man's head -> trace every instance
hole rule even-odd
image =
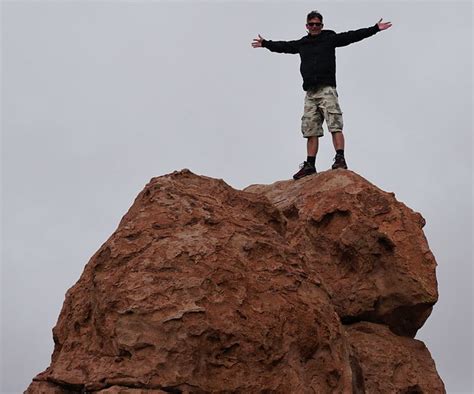
[[[321,14],[317,11],[312,11],[307,15],[307,19],[306,28],[307,28],[310,35],[316,35],[320,33],[323,28],[323,18]]]

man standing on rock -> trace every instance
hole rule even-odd
[[[307,138],[307,159],[301,166],[300,170],[293,176],[294,180],[316,173],[315,162],[319,144],[319,137],[323,136],[322,124],[325,119],[329,131],[331,132],[333,143],[336,153],[332,169],[342,168],[347,169],[344,152],[343,120],[336,89],[336,71],[335,48],[345,46],[369,37],[380,31],[385,30],[391,27],[391,23],[380,21],[371,27],[336,34],[333,30],[323,30],[323,16],[317,11],[311,11],[307,16],[306,27],[309,33],[300,39],[292,41],[276,41],[266,40],[259,35],[252,43],[252,47],[257,48],[264,47],[273,52],[299,54],[301,59],[300,71],[303,78],[303,88],[306,92],[301,128],[303,137]]]

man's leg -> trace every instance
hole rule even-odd
[[[304,112],[302,118],[302,126],[301,130],[303,135],[307,140],[307,160],[300,166],[300,170],[295,174],[293,175],[293,179],[297,180],[305,176],[316,173],[315,162],[315,158],[318,151],[319,141],[319,136],[323,136],[322,122],[323,124],[323,115],[318,107],[317,100],[313,99],[314,93],[312,92],[308,92],[305,98]]]
[[[315,162],[315,158],[318,150],[319,142],[319,137],[313,136],[309,136],[311,137],[307,137],[307,160],[300,166],[300,170],[295,174],[293,175],[293,179],[297,180],[303,177],[316,173]]]
[[[319,138],[315,136],[313,136],[307,138],[307,156],[310,157],[314,157],[317,155],[319,143]]]
[[[328,87],[325,91],[324,103],[323,106],[325,111],[324,115],[327,123],[328,128],[332,135],[333,144],[336,151],[336,155],[331,169],[347,169],[347,164],[344,157],[344,151],[345,141],[343,133],[343,121],[342,112],[338,100],[338,95],[335,87]]]
[[[341,168],[343,169],[347,169],[347,164],[345,160],[344,153],[344,149],[345,143],[344,136],[342,131],[338,132],[333,132],[332,135],[333,144],[336,151],[336,155],[334,160],[334,164],[332,165],[332,169],[337,169]]]
[[[342,132],[337,132],[331,133],[332,135],[332,139],[334,147],[336,151],[340,150],[344,150],[345,142],[343,132],[341,131]]]

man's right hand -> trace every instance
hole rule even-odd
[[[258,38],[255,38],[252,43],[253,44],[251,44],[253,48],[257,48],[262,47],[262,41],[265,39],[259,35],[258,34]]]

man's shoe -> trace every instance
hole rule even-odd
[[[316,172],[315,166],[310,163],[306,161],[300,165],[300,169],[297,173],[293,175],[293,179],[296,180],[309,175],[315,174]]]
[[[344,156],[339,154],[336,154],[334,161],[334,164],[332,165],[332,169],[338,169],[342,168],[343,169],[348,169]]]

